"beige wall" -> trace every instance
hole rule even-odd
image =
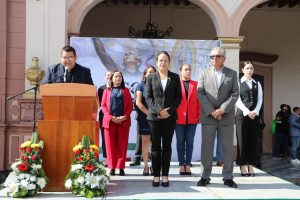
[[[285,9],[277,10],[260,10],[254,9],[248,13],[242,23],[240,34],[241,35],[245,36],[245,41],[243,42],[241,51],[251,51],[269,54],[275,54],[279,56],[278,60],[273,64],[273,117],[279,109],[280,104],[285,103],[290,104],[291,107],[300,106],[300,85],[299,81],[300,71],[300,50],[299,52],[300,42],[299,36],[300,34],[300,28],[299,24],[300,14],[299,10],[283,10]]]

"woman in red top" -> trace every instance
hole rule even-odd
[[[198,122],[199,124],[200,114],[200,104],[198,100],[197,93],[197,82],[192,80],[191,79],[191,66],[187,64],[183,64],[180,68],[181,81],[180,79],[182,94],[182,99],[177,111],[178,118],[176,122],[175,133],[176,131],[177,147],[177,152],[180,169],[180,175],[191,175],[191,171],[190,169],[193,150],[193,146],[195,133]]]
[[[123,176],[125,175],[124,169],[125,167],[126,155],[128,143],[129,130],[131,123],[130,115],[133,108],[131,96],[128,88],[125,87],[122,73],[119,71],[113,71],[111,78],[111,87],[104,90],[101,107],[104,114],[103,122],[103,126],[105,134],[107,158],[108,166],[111,170],[109,175],[115,175],[115,168],[120,169],[120,175]]]

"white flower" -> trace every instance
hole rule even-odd
[[[6,187],[9,187],[10,184],[15,183],[18,181],[18,176],[13,172],[12,171],[6,179],[4,183],[5,188]]]
[[[46,181],[45,178],[38,178],[37,181],[37,183],[42,190],[46,185]],[[70,180],[70,179],[69,178],[69,180]]]
[[[13,183],[12,182],[9,186],[8,188],[7,186],[7,191],[8,193],[12,193],[16,191],[17,189],[17,184]]]
[[[72,187],[72,180],[71,179],[67,179],[65,183],[65,187],[68,189],[71,189]]]
[[[21,164],[21,161],[17,161],[19,162],[14,162],[11,166],[12,170],[16,170],[18,165]]]
[[[79,177],[75,180],[79,185],[82,185],[83,184],[85,180],[83,176],[81,176]]]
[[[36,189],[36,185],[34,184],[29,184],[27,187],[28,190],[32,190]]]
[[[30,176],[29,180],[33,182],[37,181],[36,180],[36,176]]]
[[[71,165],[71,171],[75,171],[82,168],[84,166],[81,164],[74,164],[76,165]]]
[[[40,163],[39,165],[35,164],[34,164],[30,167],[34,170],[42,168],[41,167]]]
[[[23,181],[22,179],[20,183],[22,187],[26,188],[28,184],[29,183],[25,180],[27,179],[23,179]]]
[[[86,177],[87,181],[87,182],[91,187],[92,188],[98,188],[99,184],[98,184],[100,180],[100,176],[94,176],[93,174],[89,173],[87,173],[85,177]]]

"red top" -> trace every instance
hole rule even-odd
[[[197,86],[198,82],[196,81],[190,80],[189,85],[188,98],[186,98],[186,94],[184,84],[182,80],[180,80],[182,93],[182,99],[177,110],[178,119],[177,119],[176,123],[179,124],[183,125],[188,124],[196,124],[200,122],[200,104],[197,95]],[[188,116],[188,117],[185,116],[189,115]]]

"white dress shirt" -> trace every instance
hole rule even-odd
[[[261,85],[259,81],[257,81],[258,88],[258,92],[257,103],[255,109],[253,110],[256,114],[258,117],[262,104],[263,98],[263,94]],[[245,105],[242,101],[240,97],[239,95],[239,97],[236,104],[237,107],[242,110],[244,116],[246,116],[251,112]],[[248,80],[243,76],[241,79],[241,83],[246,82],[250,89],[252,89],[252,85],[253,81],[255,84],[256,82],[254,79]]]

